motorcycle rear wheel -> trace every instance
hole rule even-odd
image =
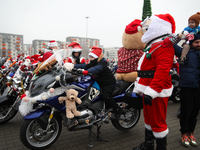
[[[20,134],[20,138],[22,142],[27,148],[34,149],[45,149],[49,147],[57,140],[60,135],[62,128],[62,126],[61,119],[56,119],[58,118],[53,117],[51,121],[50,126],[51,126],[48,131],[46,131],[41,127],[45,125],[43,124],[42,126],[42,122],[38,121],[38,119],[26,120],[25,119],[21,127]]]
[[[115,128],[121,131],[127,131],[133,128],[138,122],[140,118],[140,109],[136,109],[131,107],[132,108],[127,109],[125,106],[125,109],[124,109],[126,113],[124,114],[126,115],[121,115],[120,119],[121,118],[123,119],[115,120],[117,119],[112,120],[112,123]],[[128,116],[128,118],[126,117],[122,117],[124,116]]]
[[[14,107],[13,109],[12,106],[13,104],[9,102],[11,101],[6,101],[0,104],[0,124],[3,124],[9,121],[10,120],[17,114],[18,110],[17,111]],[[11,109],[10,113],[6,116],[6,115],[10,109]]]

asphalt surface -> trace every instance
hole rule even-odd
[[[57,141],[50,147],[49,146],[48,150],[102,150],[100,149],[109,150],[131,150],[140,143],[144,141],[144,126],[142,110],[141,111],[141,116],[139,121],[137,125],[131,130],[127,132],[118,131],[111,123],[102,125],[100,137],[105,140],[108,140],[108,142],[100,142],[96,141],[96,138],[94,134],[92,136],[92,141],[93,147],[88,147],[88,130],[74,131],[68,131],[66,127],[63,127],[61,134]],[[179,103],[174,103],[171,101],[168,102],[168,107],[167,122],[169,130],[169,133],[167,137],[167,150],[188,150],[190,149],[195,150],[200,149],[200,115],[198,116],[198,120],[194,135],[197,139],[198,146],[194,147],[186,148],[182,146],[181,142],[181,138],[179,120],[176,115],[179,107]],[[0,126],[0,150],[27,150],[27,148],[21,143],[20,138],[20,131],[21,125],[23,121],[23,117],[18,113],[14,118],[7,123]],[[93,127],[93,133],[96,133],[96,126]]]

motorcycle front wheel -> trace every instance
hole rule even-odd
[[[117,129],[123,131],[127,131],[133,128],[138,122],[140,118],[140,109],[136,109],[132,107],[130,108],[125,107],[124,110],[125,114],[122,114],[118,120],[115,119],[113,120],[112,121],[113,126]]]
[[[175,88],[177,89],[174,89],[172,96],[169,98],[175,103],[179,103],[180,101],[180,88]]]
[[[16,109],[12,107],[13,103],[13,102],[11,103],[10,101],[6,101],[0,104],[0,124],[3,124],[9,121],[10,120],[17,114],[18,110],[16,110]]]
[[[21,141],[27,148],[34,149],[44,149],[49,147],[57,140],[60,135],[62,128],[62,126],[61,119],[60,119],[53,117],[50,123],[50,127],[47,130],[42,128],[44,128],[44,123],[39,121],[37,120],[39,119],[25,120],[23,123],[21,127],[20,133],[20,137]]]

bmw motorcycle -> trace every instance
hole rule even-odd
[[[117,85],[115,90],[113,93],[113,98],[124,111],[124,112],[119,119],[115,118],[114,110],[107,107],[101,96],[100,88],[93,76],[84,76],[80,70],[73,69],[72,72],[68,72],[64,71],[62,67],[57,66],[46,72],[39,77],[31,81],[29,89],[29,93],[30,101],[35,102],[36,108],[32,110],[23,117],[24,121],[22,124],[20,132],[20,138],[22,142],[27,148],[34,149],[44,149],[52,145],[58,138],[61,132],[62,128],[62,123],[70,131],[75,131],[85,129],[89,129],[89,146],[92,147],[91,140],[91,134],[92,126],[97,126],[97,140],[101,140],[99,135],[101,126],[111,121],[114,127],[119,130],[124,131],[130,130],[138,123],[140,116],[140,110],[142,107],[142,97],[132,92],[134,85],[133,83],[124,82],[120,81]],[[70,88],[76,89],[79,93],[78,97],[82,100],[82,104],[77,105],[77,110],[81,112],[81,115],[72,119],[66,118],[66,108],[64,104],[60,104],[58,100],[59,96],[65,96],[66,89],[72,89]],[[60,85],[62,89],[62,93],[58,95],[50,96],[46,100],[37,99],[38,95],[49,91],[50,88],[59,88]]]

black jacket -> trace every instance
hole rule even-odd
[[[79,68],[87,70],[88,72],[93,74],[94,75],[96,80],[100,87],[106,86],[108,85],[112,85],[116,84],[116,80],[110,69],[109,69],[107,65],[107,60],[106,62],[105,58],[103,58],[101,59],[94,64],[93,63],[85,64],[78,64],[74,65],[74,68]]]

